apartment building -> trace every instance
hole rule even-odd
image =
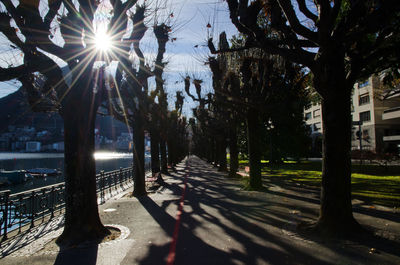
[[[312,156],[317,156],[321,155],[322,151],[322,131],[323,133],[322,124],[322,115],[321,117],[322,112],[321,105],[319,104],[311,104],[306,107],[306,108],[304,112],[306,125],[307,124],[309,126],[311,134],[312,142]]]
[[[352,150],[360,150],[360,143],[363,150],[369,150],[378,153],[385,153],[387,152],[400,154],[400,92],[396,93],[392,90],[390,93],[382,88],[379,76],[371,76],[368,80],[355,84],[352,96],[352,118],[353,122],[357,122],[361,121],[362,126],[353,125],[352,136]],[[317,153],[321,151],[322,127],[322,112],[320,104],[312,104],[304,110],[305,123],[310,126],[311,134],[313,141],[313,151]]]
[[[400,86],[397,90],[393,91],[385,96],[386,100],[391,100],[391,106],[383,110],[382,120],[389,122],[394,125],[384,131],[383,141],[386,148],[388,152],[400,154]]]

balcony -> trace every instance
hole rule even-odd
[[[400,107],[394,107],[396,108],[392,108],[385,110],[384,111],[382,117],[383,120],[393,119],[398,118],[400,118]]]
[[[390,141],[400,141],[400,135],[393,135],[389,136],[385,136],[383,137],[383,141],[387,142]]]

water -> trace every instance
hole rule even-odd
[[[64,155],[61,153],[13,153],[10,152],[6,153],[0,153],[0,169],[9,170],[23,170],[35,168],[45,168],[58,169],[64,173]],[[130,167],[132,164],[132,153],[102,152],[95,152],[96,167],[96,171],[98,174],[101,170],[110,171],[122,168]],[[41,187],[58,183],[64,181],[63,173],[62,176],[41,178],[35,178],[19,185],[7,186],[0,187],[0,191],[9,189],[13,193]],[[146,154],[146,164],[149,163],[150,159],[148,154]]]

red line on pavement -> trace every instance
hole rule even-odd
[[[184,185],[181,196],[179,206],[178,204],[178,209],[176,217],[176,221],[174,229],[173,236],[170,247],[170,250],[167,259],[167,265],[173,265],[175,260],[176,252],[176,248],[179,231],[180,224],[183,211],[183,209],[185,193],[187,185],[187,179],[189,166],[188,163],[188,158],[186,161],[186,165],[187,171],[184,177]]]

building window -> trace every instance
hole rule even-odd
[[[358,88],[362,88],[365,87],[369,85],[369,81],[367,79],[367,81],[360,83],[358,83]]]
[[[318,110],[314,110],[313,115],[314,118],[319,117],[320,117],[320,109],[316,109]]]
[[[321,122],[320,122],[313,124],[313,131],[320,131],[321,129]]]
[[[310,119],[311,119],[311,112],[307,112],[305,115],[305,119],[306,121]]]
[[[371,118],[370,111],[366,111],[364,112],[360,112],[359,115],[360,121],[365,122],[371,121]]]
[[[368,92],[367,94],[361,95],[359,97],[359,106],[363,105],[371,103],[370,102],[370,98]]]

